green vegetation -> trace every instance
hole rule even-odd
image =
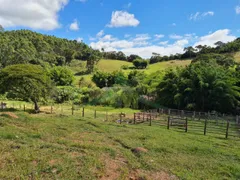
[[[154,126],[150,127],[142,124],[136,126],[130,125],[121,125],[104,122],[99,119],[94,120],[89,117],[79,119],[79,115],[75,116],[63,116],[42,114],[36,115],[31,115],[19,112],[0,115],[0,150],[1,154],[0,159],[0,179],[25,179],[29,178],[36,179],[101,179],[99,178],[122,179],[137,178],[150,179],[166,177],[185,179],[240,179],[240,167],[239,162],[240,158],[239,145],[239,141],[222,139],[209,136],[198,135],[168,130],[164,127]],[[142,147],[148,150],[146,153],[132,153],[131,148]],[[18,117],[18,119],[14,119],[14,115]]]
[[[20,100],[36,102],[35,111],[40,111],[36,103],[40,101],[44,103],[61,103],[70,102],[75,104],[98,105],[139,109],[146,109],[162,107],[177,108],[199,111],[218,111],[224,113],[231,113],[238,114],[240,101],[240,84],[239,79],[240,65],[234,61],[232,54],[240,49],[240,43],[239,39],[229,43],[216,42],[216,47],[212,48],[207,46],[186,47],[183,54],[179,54],[166,56],[156,53],[148,60],[144,59],[134,54],[127,56],[121,52],[105,52],[103,48],[101,51],[92,49],[83,43],[44,35],[24,30],[18,31],[7,31],[0,34],[2,42],[0,46],[1,53],[0,60],[0,70],[3,75],[1,77],[5,76],[9,71],[8,67],[15,64],[31,64],[42,71],[44,71],[43,76],[51,79],[51,89],[48,85],[39,87],[38,93],[33,93],[29,84],[36,80],[36,76],[31,76],[31,68],[23,71],[24,73],[20,79],[15,74],[13,79],[10,72],[8,78],[3,78],[1,86],[5,87],[8,80],[15,83],[10,89],[4,89],[1,96],[15,98]],[[40,79],[38,80],[41,85],[46,83]],[[23,83],[25,79],[26,75],[29,83]],[[99,60],[103,57],[113,60]],[[18,84],[28,84],[19,86]],[[39,94],[34,99],[35,94]],[[48,93],[48,97],[44,96]],[[51,93],[48,92],[52,89]]]
[[[50,78],[41,66],[28,64],[26,65],[21,64],[17,65],[14,65],[8,66],[1,71],[0,74],[0,85],[1,83],[0,89],[2,93],[6,93],[7,92],[9,97],[12,98],[21,99],[27,101],[27,100],[31,100],[34,104],[34,110],[37,112],[41,111],[40,110],[38,104],[38,102],[42,100],[42,101],[47,99],[50,96],[51,88],[52,90]]]
[[[123,52],[109,52],[94,50],[83,43],[40,34],[25,30],[4,32],[0,32],[0,99],[7,103],[8,110],[14,112],[0,112],[0,179],[146,179],[177,179],[240,179],[240,159],[239,142],[234,139],[225,140],[220,136],[215,137],[177,132],[158,126],[149,127],[145,124],[133,125],[128,124],[122,125],[110,123],[117,120],[120,112],[125,112],[128,119],[132,119],[133,112],[163,107],[205,112],[216,111],[222,113],[240,115],[240,65],[238,61],[239,53],[235,55],[236,62],[233,54],[240,50],[240,38],[226,44],[217,41],[215,48],[206,46],[186,47],[183,54],[163,56],[155,52],[150,59],[143,59],[137,55],[126,56]],[[136,152],[136,147],[144,148],[142,153]],[[99,111],[97,118],[93,119],[95,110]],[[24,112],[16,111],[16,107],[26,110]],[[82,106],[86,111],[85,119],[83,117]],[[32,114],[30,108],[35,110],[36,114]],[[234,131],[240,127],[236,126]]]
[[[219,61],[209,60],[211,62],[202,61],[198,61],[193,63],[189,66],[184,69],[175,71],[173,70],[168,71],[164,76],[162,80],[157,88],[157,95],[159,102],[168,107],[176,108],[181,109],[190,109],[205,112],[210,110],[211,111],[215,110],[216,111],[226,113],[233,111],[238,107],[239,103],[240,93],[239,94],[240,89],[237,85],[240,79],[236,79],[236,75],[238,72],[230,70],[224,66],[218,65]]]
[[[51,69],[50,70],[50,77],[53,82],[58,86],[68,86],[72,85],[72,84],[74,80],[74,76],[71,70],[66,67],[57,66],[59,67],[54,67]]]

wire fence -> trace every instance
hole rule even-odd
[[[113,122],[121,124],[131,124],[135,125],[140,124],[145,124],[151,126],[157,126],[166,128],[170,130],[174,130],[182,132],[187,132],[196,134],[209,135],[228,138],[230,137],[234,137],[240,138],[240,125],[239,116],[227,115],[214,112],[203,112],[189,111],[173,109],[154,109],[144,112],[133,113],[117,112],[113,112],[92,107],[86,107],[79,105],[66,105],[57,104],[53,105],[41,105],[41,113],[50,114],[55,114],[59,115],[70,116],[74,115],[83,118],[93,118],[101,121],[108,122]],[[20,103],[16,104],[12,103],[7,105],[1,102],[0,110],[5,111],[11,109],[19,110],[24,111],[31,111],[34,109],[34,105],[30,104]]]

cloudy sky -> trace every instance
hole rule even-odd
[[[212,46],[217,41],[229,42],[240,36],[240,0],[155,0],[0,0],[0,23],[6,30],[27,29],[33,30],[42,33],[52,35],[63,38],[74,39],[82,41],[96,49],[104,48],[107,51],[120,50],[128,55],[133,53],[145,57],[150,57],[153,51],[164,55],[168,55],[182,52],[184,47],[189,46],[194,46],[199,44]]]

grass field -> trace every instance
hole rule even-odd
[[[143,71],[147,73],[148,74],[153,73],[160,70],[164,70],[170,68],[180,67],[184,67],[190,64],[191,62],[191,60],[174,60],[172,61],[162,62],[154,64],[148,66],[147,69],[141,70],[137,70],[139,71]],[[97,65],[97,69],[101,71],[107,72],[111,72],[119,70],[121,70],[127,74],[131,71],[133,71],[130,69],[126,70],[122,70],[121,68],[123,65],[127,65],[129,67],[133,67],[132,63],[126,62],[127,61],[111,60],[100,60],[98,64]],[[80,78],[84,77],[85,81],[88,83],[93,85],[94,84],[91,79],[92,75],[88,74],[89,75],[77,75],[78,73],[83,71],[86,70],[85,67],[85,62],[79,61],[73,61],[70,66],[70,69],[76,74],[74,83],[77,87],[80,79]]]
[[[236,62],[240,62],[240,52],[237,52],[234,56],[234,58]]]
[[[0,179],[105,179],[201,179],[240,179],[240,142],[235,140],[190,134],[178,132],[157,126],[150,127],[143,124],[135,125],[120,125],[115,123],[103,122],[103,119],[81,118],[80,116],[40,114],[36,115],[22,112],[16,112],[7,114],[0,115]],[[139,147],[145,148],[148,152],[135,153],[130,150]]]

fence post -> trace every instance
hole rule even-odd
[[[186,118],[186,123],[185,132],[188,132],[188,118]]]
[[[72,103],[72,115],[74,115],[74,105]]]
[[[134,113],[134,124],[136,124],[136,113]]]
[[[96,120],[97,114],[96,109],[94,113],[94,117]]]
[[[238,126],[239,122],[239,117],[240,116],[236,115],[236,123]]]
[[[168,120],[167,129],[170,129],[170,116],[168,116]]]
[[[53,112],[53,106],[51,104],[51,115]]]
[[[143,123],[145,120],[145,113],[143,111]]]
[[[148,125],[152,126],[152,114],[150,112],[150,124]]]
[[[183,118],[184,114],[184,110],[181,111],[181,115]]]
[[[205,119],[204,130],[204,135],[206,135],[207,129],[207,119]]]
[[[168,115],[172,114],[171,113],[171,109],[168,109]]]
[[[196,113],[194,110],[193,115],[193,119],[195,119]]]
[[[121,111],[120,118],[120,124],[122,124],[122,113]]]
[[[82,117],[86,116],[85,115],[85,111],[84,113],[85,109],[83,106],[82,113]]]
[[[226,140],[228,137],[229,125],[229,121],[227,121],[226,136]]]

